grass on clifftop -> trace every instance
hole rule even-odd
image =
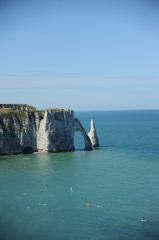
[[[18,122],[20,126],[21,126],[19,130],[22,132],[25,130],[25,126],[23,126],[24,122],[22,121],[28,118],[32,122],[36,122],[36,118],[37,120],[39,117],[40,122],[44,117],[45,110],[40,111],[36,110],[14,110],[11,108],[4,108],[0,109],[0,129],[2,129],[5,131],[12,130],[16,130],[14,129],[10,129],[12,128],[7,125],[9,124],[5,124],[4,118],[5,120],[10,119],[14,119],[14,122]],[[56,113],[69,113],[70,111],[71,110],[57,109],[45,109],[48,111],[52,111]]]
[[[30,108],[32,109],[30,110],[36,110],[36,108],[27,104],[0,104],[0,108],[4,108],[9,109],[16,108],[16,110],[22,110],[22,108],[27,108],[25,107]]]
[[[38,116],[39,114],[40,120],[44,117],[44,111],[30,110],[21,110],[15,111],[11,109],[0,109],[0,118],[1,120],[6,119],[17,119],[17,121],[20,121],[26,119],[28,116],[31,121],[35,121],[35,120]]]
[[[3,121],[1,120],[6,119],[17,119],[17,121],[20,121],[26,119],[28,116],[30,120],[31,121],[36,121],[34,120],[38,118],[39,115],[40,120],[44,118],[44,114],[45,110],[40,111],[36,110],[32,109],[34,110],[14,110],[11,108],[4,108],[0,109],[0,119],[1,125]],[[69,112],[69,109],[68,111],[63,109],[58,109],[59,108],[55,109],[46,109],[47,111],[51,111],[51,110],[57,113],[58,112]]]
[[[11,130],[9,126],[6,124],[5,124],[3,120],[6,119],[14,119],[14,121],[19,123],[21,127],[20,131],[22,132],[24,129],[23,122],[21,122],[27,118],[32,122],[35,122],[38,117],[41,121],[43,119],[44,115],[44,111],[30,110],[23,110],[13,111],[15,110],[8,108],[10,109],[0,109],[0,128],[4,130],[5,131]]]
[[[8,108],[4,109],[0,109],[0,118],[7,118],[5,119],[16,117],[14,118],[18,118],[19,120],[23,119],[27,117],[27,114],[25,113],[31,113],[29,114],[35,115],[37,112],[43,119],[44,113],[44,111],[30,110],[19,110],[17,111],[16,109],[16,111],[10,108],[11,109],[7,109]]]
[[[0,118],[5,119],[3,118],[7,119],[12,118],[16,118],[20,120],[26,118],[26,113],[25,115],[26,110],[13,111],[12,109],[0,109]]]
[[[61,109],[55,108],[57,109],[53,109],[49,108],[51,109],[45,109],[48,111],[53,110],[51,111],[58,112],[69,112],[70,110]]]

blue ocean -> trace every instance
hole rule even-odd
[[[48,154],[37,153],[25,155],[0,156],[0,240],[75,240],[89,239],[118,240],[159,240],[159,110],[139,110],[137,111],[108,111],[86,112],[75,112],[75,116],[80,120],[87,133],[90,131],[90,122],[93,118],[99,140],[100,147],[91,151],[84,151],[84,140],[80,132],[75,132],[75,152]],[[143,216],[147,221],[141,221]]]

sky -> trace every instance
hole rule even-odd
[[[159,103],[159,0],[26,0],[0,0],[0,103],[24,103],[34,106],[38,109],[53,108],[57,108],[72,109],[78,111],[113,110],[144,109],[159,109]]]

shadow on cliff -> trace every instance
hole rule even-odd
[[[24,154],[32,154],[34,152],[32,147],[30,146],[25,148],[24,148],[22,152]]]

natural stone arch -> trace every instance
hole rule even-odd
[[[25,147],[22,152],[24,154],[32,154],[34,152],[32,147],[30,146],[26,147]]]
[[[86,133],[83,127],[82,126],[81,122],[77,119],[75,117],[75,131],[80,131],[83,136],[85,144],[85,150],[92,150],[92,144],[90,139]]]

